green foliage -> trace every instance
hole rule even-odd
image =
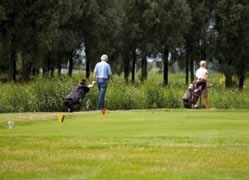
[[[143,92],[139,91],[139,89],[133,86],[127,86],[123,83],[118,83],[120,84],[110,85],[107,95],[107,99],[106,103],[108,108],[111,109],[140,109],[144,108],[144,104],[145,102],[143,94]]]
[[[162,0],[157,2],[157,4],[153,10],[153,14],[157,15],[156,16],[154,20],[156,22],[154,23],[155,29],[155,37],[156,41],[160,41],[158,43],[158,49],[163,48],[162,45],[167,46],[171,49],[182,47],[184,42],[183,37],[187,30],[188,30],[191,23],[191,11],[189,7],[189,4],[184,0],[173,0],[175,1],[170,0],[164,1],[166,0]]]
[[[113,82],[110,82],[108,88],[106,98],[106,105],[108,109],[116,110],[119,109],[145,109],[168,108],[182,108],[182,97],[186,89],[184,82],[184,76],[181,74],[170,74],[170,78],[172,81],[169,86],[165,87],[162,84],[161,74],[151,74],[149,80],[143,83],[131,84],[126,84],[122,79],[122,77],[114,76]],[[72,79],[63,76],[52,79],[48,79],[38,78],[35,80],[26,84],[19,84],[9,83],[0,85],[0,112],[35,112],[40,111],[51,112],[62,111],[64,110],[63,103],[63,98],[71,89],[73,85],[77,84],[81,77],[80,75],[75,75]],[[248,87],[243,92],[235,89],[229,90],[225,89],[224,84],[220,84],[219,80],[224,76],[216,75],[211,77],[211,82],[214,82],[214,86],[209,89],[209,98],[211,107],[222,109],[233,108],[246,108],[249,106]],[[82,111],[88,105],[90,109],[95,110],[98,96],[98,88],[94,86],[86,96],[82,102]]]
[[[104,53],[108,54],[115,74],[123,71],[127,81],[131,70],[131,64],[136,64],[137,69],[142,69],[143,75],[141,79],[146,79],[147,70],[145,58],[147,56],[162,54],[164,61],[164,81],[167,85],[168,61],[169,51],[171,55],[171,62],[178,61],[181,66],[190,66],[191,79],[194,80],[194,64],[201,59],[213,60],[217,64],[217,68],[226,75],[226,85],[233,76],[237,75],[241,89],[248,72],[248,59],[249,38],[248,33],[249,23],[249,1],[229,0],[124,0],[52,0],[48,1],[42,0],[0,0],[0,76],[9,73],[9,80],[15,80],[17,76],[27,80],[38,74],[39,69],[43,68],[45,75],[52,74],[57,68],[59,71],[69,63],[70,74],[77,57],[79,50],[85,50],[86,70],[86,76],[88,77],[100,55]],[[136,50],[141,50],[139,54],[134,55]],[[186,63],[181,59],[185,57]]]
[[[73,83],[71,79],[67,78],[59,78],[50,80],[46,79],[40,79],[38,78],[32,82],[25,84],[16,84],[12,83],[8,84],[2,84],[0,90],[1,94],[0,99],[1,103],[0,108],[0,112],[26,112],[47,111],[59,111],[63,110],[63,98],[65,94],[66,94]]]
[[[216,39],[217,45],[216,47],[217,51],[216,53],[218,58],[221,65],[220,68],[221,70],[229,81],[226,83],[228,87],[233,85],[231,77],[234,75],[238,76],[238,78],[243,80],[246,75],[246,72],[248,72],[248,53],[249,41],[248,29],[249,25],[249,5],[248,1],[228,0],[227,1],[223,0],[219,0],[217,4],[216,11],[216,24],[215,28],[217,32],[218,38]],[[243,84],[239,85],[243,87]]]

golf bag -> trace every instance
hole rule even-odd
[[[80,101],[83,100],[83,99],[88,92],[89,92],[90,88],[84,85],[85,84],[80,84],[75,86],[74,86],[70,92],[69,94],[64,97],[64,104],[67,109],[68,112],[73,112],[75,110],[80,108]]]
[[[184,107],[189,109],[193,108],[193,105],[195,105],[199,99],[202,94],[203,90],[207,87],[207,82],[204,80],[198,80],[200,81],[196,81],[191,84],[190,84],[188,89],[185,93],[182,99],[183,101],[183,103]]]

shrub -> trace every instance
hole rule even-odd
[[[170,83],[166,88],[162,84],[162,79],[160,74],[154,74],[149,76],[149,79],[143,83],[137,82],[134,84],[126,84],[120,76],[114,76],[113,82],[109,83],[106,98],[106,107],[113,110],[122,109],[166,108],[182,108],[182,96],[187,87],[184,84],[184,74],[170,74]],[[12,83],[0,84],[0,112],[15,112],[56,111],[64,111],[63,102],[64,96],[69,92],[73,85],[77,84],[81,78],[81,75],[74,75],[72,79],[66,76],[57,77],[52,79],[37,78],[30,82],[23,84],[16,84]],[[222,84],[221,86],[218,81],[220,74],[212,77],[211,81],[215,82],[214,87],[209,89],[209,98],[211,106],[219,109],[236,108],[249,108],[249,98],[248,94],[249,90],[247,89],[240,91],[236,89],[225,89]],[[82,102],[82,107],[88,107],[83,109],[96,109],[97,98],[98,92],[98,88],[94,86],[86,96]]]

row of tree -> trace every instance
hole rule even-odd
[[[44,76],[52,76],[56,69],[60,75],[63,66],[69,64],[69,75],[72,75],[74,63],[78,56],[78,49],[85,49],[85,63],[86,75],[88,79],[96,62],[101,54],[106,53],[110,56],[110,62],[115,72],[124,72],[124,77],[127,82],[131,73],[131,80],[135,82],[135,66],[140,63],[141,69],[141,80],[147,80],[147,56],[162,54],[163,63],[163,84],[168,85],[168,78],[169,54],[172,59],[179,62],[186,72],[186,83],[194,79],[194,65],[202,59],[206,59],[217,65],[219,71],[225,74],[227,87],[233,87],[232,77],[236,76],[239,80],[238,86],[242,89],[249,69],[249,0],[107,0],[0,0],[0,64],[1,74],[7,73],[9,80],[17,80],[17,73],[25,80],[38,74],[42,67]]]

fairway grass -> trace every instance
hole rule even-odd
[[[67,114],[63,125],[56,121],[56,113],[40,113],[6,114],[0,115],[0,180],[11,179],[21,180],[34,179],[69,180],[80,179],[122,180],[143,179],[148,180],[163,179],[249,179],[249,110],[239,111],[205,110],[201,111],[193,110],[145,110],[141,111],[111,111],[104,117],[98,112],[90,112]],[[7,129],[7,120],[14,120],[16,126],[12,129]]]

